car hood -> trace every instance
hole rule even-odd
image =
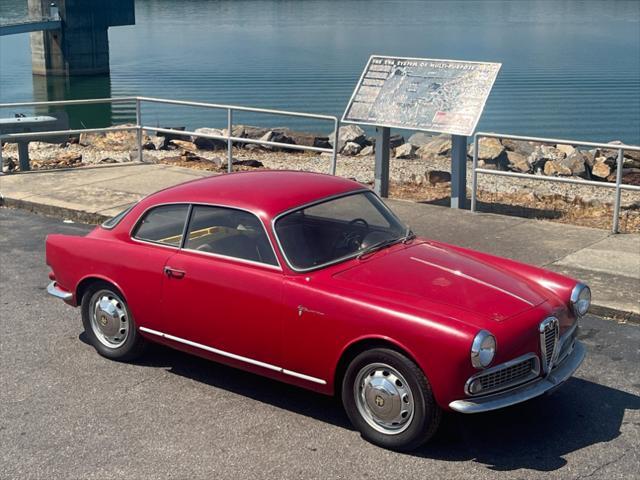
[[[503,321],[538,305],[547,300],[546,292],[537,284],[506,270],[482,261],[469,254],[459,252],[440,244],[421,242],[404,247],[400,245],[374,253],[354,266],[336,274],[334,278],[346,281],[353,285],[357,284],[385,296],[395,295],[399,298],[419,297],[437,303],[445,304],[472,312],[476,315],[496,321]]]

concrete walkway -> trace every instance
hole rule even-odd
[[[586,282],[592,287],[594,308],[598,313],[640,322],[640,234],[611,235],[608,231],[549,222],[497,215],[454,210],[442,207],[398,200],[388,200],[388,204],[419,235],[479,250],[533,264],[563,273]],[[213,174],[208,172],[156,164],[129,164],[123,165],[29,173],[0,176],[0,193],[5,206],[24,209],[83,222],[96,223],[115,214],[142,197],[165,187]]]

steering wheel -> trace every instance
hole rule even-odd
[[[355,218],[348,222],[347,227],[335,244],[333,250],[333,256],[338,257],[358,250],[363,240],[367,236],[370,227],[367,221],[361,218]]]
[[[367,221],[362,218],[358,218],[360,217],[356,218],[355,218],[348,222],[348,226],[351,227],[356,225],[359,223],[363,224],[364,227],[367,232],[369,229],[369,225]]]

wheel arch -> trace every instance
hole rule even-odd
[[[386,348],[397,352],[404,355],[416,364],[423,372],[426,377],[426,373],[414,354],[408,348],[397,341],[391,338],[383,336],[368,336],[355,339],[345,346],[342,351],[334,370],[333,382],[334,386],[334,395],[340,397],[342,386],[342,380],[349,364],[356,356],[365,351],[376,348]]]
[[[96,274],[92,274],[84,277],[79,281],[76,287],[75,291],[75,295],[76,305],[80,305],[84,294],[91,285],[97,282],[104,282],[109,284],[113,286],[124,299],[126,301],[126,296],[123,291],[119,284],[111,279],[105,276]]]

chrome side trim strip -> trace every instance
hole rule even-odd
[[[47,293],[50,295],[63,300],[64,301],[70,301],[73,297],[73,293],[63,290],[57,286],[56,282],[54,280],[48,284],[47,289]]]
[[[284,369],[282,369],[282,373],[312,382],[320,384],[326,384],[326,381],[300,373]]]
[[[139,327],[139,330],[144,332],[197,348],[225,357],[240,361],[274,371],[312,382],[324,385],[328,382],[321,379],[285,369],[277,366],[235,354],[221,350],[212,347],[178,337],[144,327]]]

